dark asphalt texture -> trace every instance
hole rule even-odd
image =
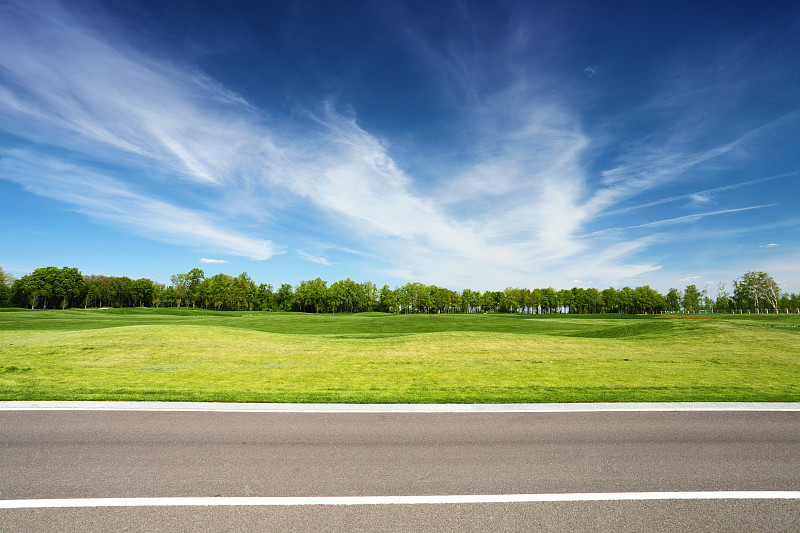
[[[187,496],[336,496],[691,491],[800,490],[800,412],[707,412],[374,414],[54,411],[0,411],[0,499]],[[48,509],[0,510],[0,531],[262,531],[266,530],[507,531],[652,531],[799,531],[800,523],[799,500],[716,500],[708,501],[671,501],[266,508],[244,507]]]

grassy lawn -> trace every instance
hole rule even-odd
[[[195,310],[154,309],[37,311],[15,309],[0,311],[0,400],[145,400],[263,402],[450,403],[674,401],[800,401],[800,315],[662,317],[634,316],[426,315],[319,315],[256,313],[220,313]]]

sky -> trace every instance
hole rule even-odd
[[[255,282],[277,285],[320,277],[329,282],[347,278],[395,287],[413,280],[459,290],[502,290],[507,287],[599,288],[648,285],[663,292],[691,284],[713,291],[749,271],[767,271],[788,292],[800,292],[800,3],[792,2],[400,1],[260,1],[2,0],[0,4],[0,266],[17,277],[43,266],[75,266],[84,273],[145,278],[168,284],[171,275],[199,268],[209,275],[248,273]]]

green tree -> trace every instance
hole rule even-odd
[[[684,291],[683,300],[683,307],[686,312],[697,312],[700,302],[701,294],[694,283],[686,287]]]
[[[530,299],[531,305],[534,309],[537,315],[542,312],[542,292],[540,288],[536,288],[531,291]]]
[[[701,292],[701,305],[704,311],[709,312],[713,312],[714,305],[714,301],[710,296],[707,285],[706,284]]]
[[[670,288],[665,298],[667,306],[667,309],[673,312],[676,312],[680,310],[681,304],[683,297],[679,289],[675,288]]]
[[[766,304],[770,307],[777,313],[778,311],[778,301],[780,297],[781,291],[780,287],[770,275],[764,272],[756,272],[756,286]]]
[[[367,305],[367,297],[364,291],[364,287],[347,278],[347,279],[338,281],[332,285],[331,297],[335,302],[334,307],[343,312],[357,312]]]
[[[231,285],[232,297],[237,310],[252,310],[255,304],[257,289],[255,284],[245,271],[237,277],[232,279]]]
[[[391,290],[388,285],[384,285],[380,290],[379,303],[378,305],[380,310],[384,312],[390,312],[399,313],[399,308],[397,303],[397,299],[395,291]]]
[[[306,281],[301,281],[295,292],[297,300],[302,307],[302,311],[307,311],[312,308],[316,314],[323,307],[327,300],[328,292],[327,282],[318,277],[314,280]]]
[[[730,294],[727,291],[725,282],[719,282],[717,286],[717,294],[716,298],[715,307],[717,311],[726,311],[730,310],[731,300]]]
[[[162,293],[161,300],[162,304],[166,307],[175,307],[177,304],[177,297],[176,292],[174,287],[170,285],[165,287]]]
[[[342,312],[346,306],[346,289],[342,280],[335,282],[328,288],[327,300],[327,304],[332,312]]]
[[[230,309],[234,298],[232,289],[233,283],[233,277],[223,273],[219,273],[203,281],[204,285],[205,297],[209,305],[213,306],[215,310],[221,310]]]
[[[58,307],[64,308],[77,306],[83,304],[86,287],[84,279],[80,272],[75,268],[64,267],[60,269],[53,266],[35,269],[31,274],[22,277],[17,288],[17,299],[34,308],[39,306],[43,308]]]
[[[112,296],[111,295],[111,278],[100,275],[86,275],[84,279],[87,290],[86,296],[84,300],[84,307],[92,306],[93,307],[101,307],[111,305]]]
[[[590,288],[586,290],[586,295],[588,308],[590,313],[602,313],[605,303],[602,296],[601,292],[596,288]]]
[[[779,307],[781,310],[785,310],[789,312],[794,312],[800,309],[800,294],[791,293],[783,293],[779,301]]]
[[[409,286],[405,285],[401,287],[396,287],[394,291],[395,297],[397,303],[398,313],[411,313],[411,304],[412,300],[411,296],[408,291],[408,287]]]
[[[26,275],[21,278],[22,284],[26,297],[26,302],[30,305],[32,309],[41,305],[43,309],[47,307],[49,300],[53,297],[54,293],[52,270],[58,270],[54,267],[48,267],[44,268],[39,268],[35,270],[30,274]]]
[[[155,294],[155,287],[152,280],[145,278],[140,278],[132,282],[132,290],[133,300],[137,306],[144,307],[149,307],[152,305]]]
[[[609,288],[602,290],[602,298],[604,302],[604,311],[610,313],[619,312],[619,298],[618,291],[613,287],[609,287]]]
[[[634,301],[635,291],[630,287],[626,286],[619,290],[617,294],[617,298],[619,305],[620,312],[627,314],[634,312]]]
[[[378,290],[375,284],[370,281],[365,281],[360,284],[360,293],[364,295],[364,299],[361,306],[362,310],[373,311],[377,305],[378,301]]]
[[[0,265],[0,307],[9,307],[12,302],[12,289],[15,279],[10,273],[7,273]]]
[[[588,312],[589,304],[589,299],[586,289],[575,287],[571,289],[571,304],[569,312],[574,313],[584,314]]]
[[[562,289],[557,292],[558,300],[558,307],[560,312],[575,312],[572,310],[573,302],[572,298],[573,294],[572,291],[567,289]]]
[[[554,311],[558,304],[558,298],[556,292],[551,288],[545,288],[541,290],[541,298],[540,302],[542,307],[548,314]]]
[[[754,300],[752,287],[748,286],[746,280],[737,279],[733,281],[734,289],[733,300],[735,308],[741,311],[748,310],[755,310],[756,306],[756,302]]]
[[[295,301],[295,296],[293,288],[290,284],[282,284],[276,295],[276,302],[279,309],[283,311],[290,311],[293,309]]]
[[[498,303],[494,292],[486,290],[483,294],[481,298],[481,310],[485,313],[492,312],[496,311]]]
[[[196,307],[197,303],[202,301],[203,296],[200,290],[203,280],[205,276],[203,270],[195,268],[186,273],[186,290],[188,299],[187,304],[191,302],[192,307]]]
[[[271,284],[267,284],[261,283],[258,287],[258,303],[260,310],[264,311],[268,311],[272,309],[274,305],[274,299],[273,288]]]
[[[461,311],[466,313],[470,313],[473,311],[474,303],[474,293],[469,289],[464,289],[461,293],[459,299],[459,306]]]
[[[737,299],[737,304],[741,303],[745,303],[750,305],[743,305],[740,307],[752,308],[758,311],[766,307],[772,307],[777,313],[778,307],[778,300],[780,297],[780,287],[770,275],[762,271],[753,271],[745,273],[739,280],[734,280],[734,298]]]
[[[152,305],[158,309],[164,300],[164,296],[165,288],[163,284],[154,282],[153,285],[153,296]]]
[[[112,297],[112,301],[111,305],[114,307],[132,307],[134,304],[134,300],[133,281],[124,275],[119,277],[110,277],[110,290]]]
[[[647,286],[643,286],[641,287],[637,287],[634,291],[634,311],[637,313],[654,314],[662,311],[667,308],[666,299],[657,291]]]
[[[518,302],[522,308],[523,312],[530,312],[531,308],[531,291],[526,288],[523,288],[515,290],[517,291],[515,295]]]
[[[180,274],[176,274],[171,276],[172,287],[174,288],[177,307],[180,308],[182,302],[187,303],[188,306],[189,282],[187,274],[182,273]]]

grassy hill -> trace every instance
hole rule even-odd
[[[389,315],[374,313],[343,315],[216,312],[185,309],[27,310],[0,310],[0,400],[141,400],[269,402],[452,403],[672,401],[800,401],[800,315],[683,315],[661,316],[590,315]]]

